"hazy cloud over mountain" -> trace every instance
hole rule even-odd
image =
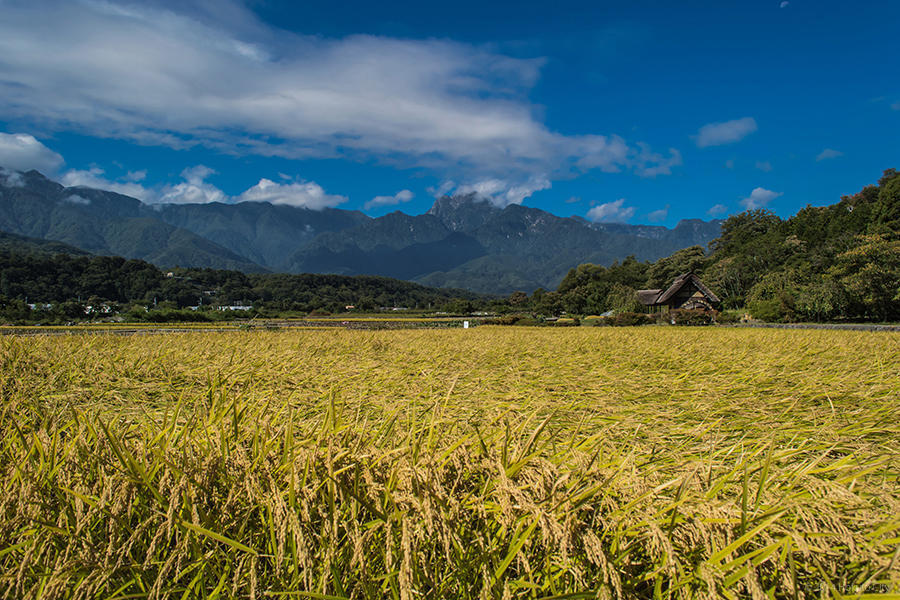
[[[478,196],[488,200],[494,205],[502,208],[511,204],[520,204],[527,198],[537,191],[551,188],[551,182],[544,177],[534,177],[520,184],[516,184],[500,179],[488,179],[458,187],[455,193],[462,195],[474,193]]]
[[[612,202],[601,204],[590,209],[587,213],[587,217],[590,221],[597,222],[625,222],[635,215],[635,207],[624,207],[625,199],[623,198]]]
[[[67,187],[87,187],[112,191],[139,199],[143,201],[149,201],[153,200],[151,192],[135,181],[120,181],[111,179],[105,176],[104,170],[96,167],[85,170],[77,170],[73,169],[66,172],[59,179],[60,183]]]
[[[415,195],[409,190],[404,189],[392,196],[377,196],[365,203],[364,208],[369,209],[384,206],[389,206],[401,204],[410,201]]]
[[[241,201],[269,202],[273,204],[281,204],[318,210],[339,205],[348,200],[345,196],[329,194],[317,183],[303,181],[280,184],[264,178],[256,185],[243,192],[236,200]]]

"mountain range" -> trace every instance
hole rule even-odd
[[[66,187],[35,171],[22,172],[0,171],[0,224],[0,231],[39,240],[52,240],[91,253],[139,258],[160,266],[206,267],[254,272],[371,274],[415,281],[430,286],[463,288],[485,293],[506,294],[516,290],[555,289],[570,268],[586,262],[607,265],[631,255],[641,260],[655,260],[687,246],[705,245],[720,234],[721,221],[683,220],[671,229],[662,226],[592,223],[578,217],[560,217],[536,208],[512,204],[502,209],[473,194],[438,198],[427,213],[413,216],[398,211],[374,219],[359,211],[328,208],[320,210],[258,202],[191,204],[150,204],[113,192],[83,187]]]

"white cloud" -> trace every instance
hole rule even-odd
[[[0,167],[14,171],[26,171],[35,169],[47,175],[52,174],[64,164],[62,156],[51,150],[31,135],[22,133],[9,134],[0,132]],[[0,83],[0,91],[4,84]]]
[[[741,200],[741,205],[747,210],[752,210],[762,208],[768,205],[773,200],[783,195],[783,192],[776,192],[759,187],[752,189],[750,196]]]
[[[826,148],[815,157],[817,162],[825,160],[837,158],[843,156],[843,152],[830,148]]]
[[[728,211],[728,207],[722,204],[716,204],[707,210],[707,215],[713,217],[719,217],[725,215]]]
[[[633,168],[648,176],[666,173],[675,157],[659,157],[660,164],[632,160],[644,152],[614,135],[565,135],[552,131],[534,116],[539,113],[527,98],[538,80],[544,60],[513,58],[482,46],[433,39],[419,40],[357,35],[340,38],[296,35],[261,22],[246,6],[233,0],[163,5],[158,2],[125,3],[121,0],[17,0],[3,3],[0,38],[0,112],[5,118],[40,121],[45,127],[179,148],[200,144],[229,153],[287,157],[346,157],[421,166],[471,180],[501,176],[523,178],[536,171],[551,174],[592,169],[610,172]]]
[[[658,209],[647,214],[647,218],[652,222],[656,222],[663,221],[668,218],[668,213],[671,206],[667,204],[664,208]]]
[[[364,207],[366,210],[377,207],[396,205],[410,201],[415,196],[410,190],[404,189],[392,196],[377,196],[365,203]]]
[[[755,168],[764,172],[771,172],[773,168],[771,163],[768,161],[756,161]]]
[[[624,222],[631,218],[634,214],[636,209],[633,207],[624,207],[625,198],[610,202],[601,204],[590,209],[587,213],[587,218],[593,222]]]
[[[66,172],[58,180],[66,187],[85,187],[111,191],[145,201],[152,201],[152,192],[140,184],[128,181],[118,181],[107,178],[103,169],[95,167],[85,170],[77,170],[73,169]]]
[[[247,202],[268,202],[272,204],[282,204],[319,210],[341,204],[348,199],[344,196],[327,194],[323,188],[315,182],[301,181],[290,181],[286,183],[278,183],[266,178],[260,179],[258,183],[237,196],[231,197],[207,180],[215,171],[203,165],[186,168],[182,173],[184,181],[178,184],[165,186],[160,193],[152,197],[149,201],[157,203],[174,203],[179,204],[220,202],[224,203]]]
[[[214,170],[202,165],[198,165],[182,171],[183,182],[178,184],[165,186],[157,198],[150,200],[159,203],[186,204],[220,202],[227,202],[228,198],[225,193],[214,185],[205,181],[209,176],[215,174]]]
[[[783,9],[789,6],[790,4],[791,3],[787,0],[782,0],[779,5],[779,8]]]
[[[258,184],[248,189],[234,200],[239,201],[268,202],[274,204],[282,204],[316,210],[337,206],[348,199],[344,196],[327,194],[321,186],[314,182],[296,182],[281,184],[262,178]]]
[[[723,122],[709,123],[700,128],[694,138],[697,146],[701,148],[711,146],[715,146],[729,144],[737,142],[758,129],[756,121],[751,117],[744,117],[744,118]]]
[[[551,188],[551,183],[546,177],[538,176],[521,183],[516,183],[501,179],[488,179],[460,186],[456,189],[455,193],[461,195],[473,193],[499,207],[505,207],[511,204],[520,204],[527,198],[537,191]]]

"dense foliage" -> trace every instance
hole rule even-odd
[[[0,319],[21,322],[36,320],[48,322],[82,319],[91,314],[100,315],[132,305],[139,305],[138,314],[149,306],[169,311],[149,316],[180,320],[186,315],[173,311],[187,307],[201,307],[194,320],[204,320],[202,307],[225,306],[238,304],[283,311],[343,311],[348,304],[368,311],[384,307],[462,311],[471,310],[477,295],[458,290],[439,290],[403,281],[371,276],[255,274],[209,269],[181,269],[165,272],[146,262],[115,257],[19,252],[0,249]]]
[[[366,311],[395,307],[462,313],[478,309],[536,315],[597,315],[609,312],[643,312],[634,290],[650,288],[665,289],[679,274],[695,271],[722,300],[723,309],[747,309],[756,318],[770,321],[863,319],[881,321],[900,319],[900,174],[891,168],[877,183],[828,207],[806,207],[787,220],[765,210],[748,211],[728,218],[708,250],[694,245],[651,263],[629,257],[608,267],[587,263],[570,270],[555,291],[516,292],[499,302],[459,290],[436,289],[385,277],[308,274],[248,274],[235,270],[181,269],[165,272],[146,262],[115,257],[75,256],[76,249],[49,242],[12,236],[0,237],[0,319],[7,321],[63,321],[84,318],[88,306],[130,305],[153,306],[169,311],[146,315],[132,311],[131,316],[145,320],[206,320],[201,313],[172,312],[180,308],[241,304],[278,312],[341,311],[349,304]]]
[[[900,319],[900,173],[890,168],[878,182],[853,195],[843,197],[839,203],[823,207],[808,206],[787,220],[765,210],[752,210],[731,217],[722,224],[722,235],[711,243],[709,253],[699,246],[688,247],[651,264],[630,258],[607,267],[585,263],[570,271],[555,293],[538,291],[529,298],[509,298],[540,312],[566,311],[583,314],[598,314],[608,310],[625,311],[636,310],[635,289],[666,288],[677,275],[693,270],[722,299],[724,308],[747,308],[753,316],[767,321],[861,319],[882,321]]]

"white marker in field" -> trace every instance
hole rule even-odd
[[[464,321],[463,323],[463,327],[464,329],[468,329],[469,327],[469,321]]]

